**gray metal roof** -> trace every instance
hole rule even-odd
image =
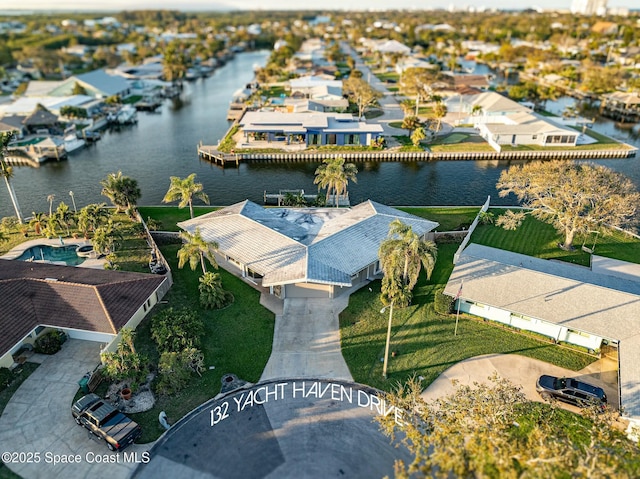
[[[110,75],[103,70],[95,70],[87,73],[76,75],[72,78],[76,79],[89,85],[98,91],[108,96],[117,95],[129,89],[129,83],[122,76],[116,75]]]
[[[264,276],[262,285],[266,286],[299,282],[311,282],[344,286],[351,286],[351,276],[376,261],[379,245],[387,236],[390,222],[397,218],[412,226],[415,232],[421,235],[435,228],[435,223],[368,200],[350,209],[326,208],[322,209],[272,208],[266,209],[247,200],[222,209],[178,224],[181,228],[193,234],[198,227],[203,238],[219,243],[219,250]]]
[[[455,296],[463,282],[462,298],[589,333],[605,338],[619,340],[621,402],[627,414],[640,418],[640,276],[634,279],[631,274],[621,275],[615,271],[610,273],[600,267],[597,273],[588,268],[555,261],[541,259],[475,244],[471,244],[464,250],[455,266],[445,289],[445,294]]]

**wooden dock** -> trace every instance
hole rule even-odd
[[[227,121],[239,121],[242,117],[247,109],[247,105],[243,103],[231,103],[227,113]]]
[[[223,167],[225,166],[232,165],[239,166],[240,158],[238,154],[230,154],[218,151],[216,146],[206,145],[199,143],[197,149],[198,157]]]
[[[7,150],[4,159],[7,164],[13,166],[27,166],[37,168],[41,165],[40,164],[47,159],[43,156],[36,156],[35,152],[31,153],[27,150],[22,148],[12,148]]]
[[[283,206],[285,202],[285,198],[289,195],[293,195],[295,197],[302,197],[307,204],[314,204],[317,200],[318,194],[309,194],[305,193],[304,189],[299,189],[295,190],[281,190],[277,193],[268,193],[264,191],[264,205],[275,204],[278,206]],[[339,195],[338,200],[338,206],[345,207],[350,207],[350,202],[348,192],[343,195]],[[329,195],[329,201],[327,202],[327,206],[331,206],[335,205],[335,195]]]

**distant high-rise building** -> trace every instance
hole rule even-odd
[[[571,12],[575,14],[590,15],[605,15],[607,8],[607,0],[573,0],[571,8]]]

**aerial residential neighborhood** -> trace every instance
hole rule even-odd
[[[118,478],[196,477],[349,478],[392,477],[638,477],[640,424],[640,167],[640,11],[621,0],[577,0],[517,7],[499,1],[421,10],[402,4],[386,8],[318,6],[316,11],[278,5],[216,7],[201,5],[162,10],[141,0],[134,5],[56,8],[33,1],[0,17],[0,223],[0,479],[113,477]]]

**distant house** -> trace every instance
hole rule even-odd
[[[369,124],[365,122],[356,120],[351,114],[329,113],[302,113],[260,112],[247,112],[239,122],[247,144],[255,139],[270,142],[303,143],[309,146],[336,145],[356,145],[368,146],[384,132],[380,124]]]
[[[115,95],[125,98],[130,95],[130,86],[126,79],[121,76],[108,74],[105,70],[100,69],[90,72],[73,76],[63,81],[46,81],[30,82],[25,96],[73,96],[76,84],[80,85],[85,91],[85,94],[93,98],[104,99]]]
[[[373,51],[380,53],[383,55],[409,55],[411,52],[411,48],[401,43],[396,40],[385,40],[387,41],[382,41],[375,44]]]
[[[344,112],[348,107],[348,100],[343,98],[334,100],[330,99],[329,100],[319,99],[310,99],[284,98],[284,108],[291,113],[316,112]]]
[[[71,338],[93,341],[103,350],[109,350],[117,344],[119,331],[125,327],[134,329],[166,292],[170,285],[169,278],[157,275],[81,268],[15,260],[0,259],[0,356],[0,367],[10,367],[15,362],[13,357],[24,345],[33,344],[38,336],[50,330],[60,330]]]
[[[250,277],[278,297],[335,297],[344,288],[359,287],[381,274],[378,253],[379,246],[387,237],[390,223],[397,218],[410,226],[418,235],[423,236],[436,228],[438,224],[372,201],[366,201],[351,208],[264,208],[247,200],[222,209],[179,223],[179,227],[193,234],[198,229],[204,240],[218,242],[220,255],[241,271],[243,276]]]
[[[296,96],[304,98],[319,99],[342,99],[343,81],[324,75],[322,76],[306,76],[289,80],[289,87],[292,96]]]
[[[618,360],[619,374],[620,405],[625,415],[640,423],[640,317],[640,265],[601,257],[593,256],[591,269],[563,262],[546,260],[471,243],[462,253],[454,268],[444,291],[447,296],[458,297],[460,311],[546,336],[557,342],[566,342],[608,355]]]
[[[398,74],[401,74],[408,69],[413,68],[419,68],[438,71],[439,66],[426,60],[427,59],[412,56],[410,57],[402,58],[395,64],[395,69]]]
[[[536,114],[529,108],[495,92],[484,92],[479,94],[465,95],[454,95],[446,100],[447,110],[454,115],[458,113],[457,124],[471,124],[479,130],[481,136],[497,151],[501,151],[501,145],[575,146],[580,135],[578,131],[564,127],[549,119]]]

